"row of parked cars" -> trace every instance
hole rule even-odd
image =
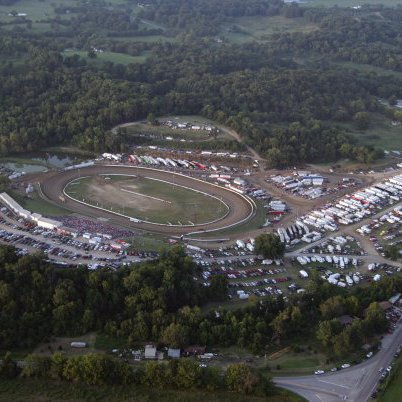
[[[290,277],[280,277],[278,278],[266,278],[256,281],[250,281],[234,282],[230,282],[228,287],[237,288],[257,287],[261,287],[267,284],[277,285],[275,284],[280,283],[291,281],[293,279]]]
[[[13,223],[3,217],[5,216],[0,216],[0,223],[15,230],[10,230],[4,229],[0,231],[0,237],[3,241],[12,245],[19,249],[22,255],[29,253],[26,247],[37,249],[42,251],[52,259],[57,261],[58,257],[66,259],[72,264],[87,260],[92,260],[108,262],[108,266],[113,263],[116,267],[120,266],[122,260],[132,253],[128,253],[125,251],[115,251],[107,244],[90,244],[50,230],[38,227],[29,222],[25,222],[21,219]],[[154,253],[136,253],[139,258],[154,257]],[[97,251],[109,252],[111,256],[94,255],[90,253]],[[13,215],[8,211],[2,210],[2,213],[10,219],[13,219]],[[16,233],[17,230],[27,234]]]

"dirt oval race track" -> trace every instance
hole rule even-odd
[[[248,197],[225,188],[177,173],[156,169],[119,165],[96,165],[91,167],[59,172],[50,172],[38,177],[43,195],[52,202],[57,204],[73,212],[86,216],[107,219],[110,224],[169,235],[180,235],[194,233],[202,233],[213,232],[243,224],[253,217],[255,213],[255,203]],[[144,222],[133,222],[127,217],[93,207],[67,197],[65,197],[65,202],[61,202],[60,198],[66,185],[73,180],[82,177],[109,174],[134,175],[140,177],[148,177],[166,181],[187,187],[219,197],[229,208],[228,214],[220,220],[205,224],[193,226],[177,226],[163,225]]]

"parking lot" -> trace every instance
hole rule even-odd
[[[24,255],[30,252],[39,251],[43,252],[47,256],[50,261],[65,265],[88,265],[92,268],[105,265],[112,268],[116,268],[128,262],[137,262],[142,258],[151,257],[150,253],[133,253],[122,250],[116,250],[113,246],[112,241],[105,240],[103,243],[95,243],[91,244],[88,239],[82,238],[73,238],[48,229],[40,228],[30,222],[26,222],[21,219],[17,219],[9,210],[2,208],[0,215],[0,242],[12,245],[17,248],[19,254]]]

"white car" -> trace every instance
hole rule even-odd
[[[344,369],[349,368],[351,365],[348,363],[346,363],[342,365],[341,368]]]
[[[371,358],[373,356],[373,352],[372,351],[370,352],[366,355],[366,358]]]
[[[313,373],[316,375],[321,375],[325,373],[323,370],[317,370]]]

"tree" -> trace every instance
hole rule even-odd
[[[387,257],[394,261],[396,261],[399,257],[400,259],[400,254],[401,248],[397,245],[387,245],[385,249],[385,254],[386,252]]]
[[[178,361],[176,373],[174,380],[176,386],[180,389],[186,389],[193,388],[200,385],[201,375],[201,369],[197,363],[192,360],[188,359],[182,359]]]
[[[228,295],[228,280],[225,275],[219,274],[217,275],[213,275],[211,279],[210,284],[209,291],[210,299],[214,301],[222,301],[227,299]]]
[[[47,378],[51,365],[51,361],[49,357],[40,356],[31,354],[26,357],[22,371],[22,376],[29,378],[35,377],[40,378]]]
[[[63,373],[65,365],[67,361],[67,359],[63,353],[57,352],[51,356],[50,371],[50,377],[54,379],[60,380],[63,379]]]
[[[7,352],[4,356],[0,364],[0,378],[7,379],[11,379],[17,377],[19,373],[19,370],[16,362],[12,360],[11,353]]]
[[[357,112],[354,117],[355,123],[356,123],[356,127],[360,130],[365,130],[369,127],[370,123],[370,118],[368,113],[366,112]]]
[[[97,58],[97,55],[94,49],[92,47],[89,51],[88,49],[87,56],[87,57],[93,59]]]
[[[266,156],[266,158],[270,167],[282,167],[285,163],[284,155],[282,153],[279,148],[271,148],[267,151]]]
[[[142,375],[142,379],[141,381],[145,386],[161,388],[172,382],[172,379],[169,372],[166,369],[165,365],[162,365],[155,361],[151,361],[146,363]]]
[[[394,106],[396,105],[398,100],[396,96],[395,95],[391,95],[388,99],[389,104],[390,106]]]
[[[275,317],[270,324],[278,338],[282,340],[283,339],[289,338],[296,333],[300,333],[300,332],[303,327],[303,317],[299,306],[293,306],[295,305],[287,307],[278,314]]]
[[[0,192],[4,192],[8,190],[10,186],[10,179],[6,176],[1,175],[0,178]]]
[[[331,319],[333,320],[320,321],[316,335],[317,339],[321,342],[325,349],[331,353],[336,336],[342,331],[342,326],[338,319]]]
[[[253,370],[248,366],[244,364],[233,364],[228,366],[227,371],[226,369],[225,379],[228,389],[237,392],[245,394],[250,394],[269,395],[273,388],[271,381],[267,378],[262,376],[258,373]]]
[[[262,234],[256,237],[255,242],[255,247],[256,253],[261,255],[265,258],[274,259],[282,258],[284,254],[285,248],[285,244],[281,242],[279,237],[276,234],[269,233],[265,234]]]
[[[147,116],[147,122],[152,125],[155,125],[157,122],[155,115],[153,113],[149,113]]]
[[[366,310],[366,313],[364,321],[365,331],[366,335],[369,336],[372,334],[379,334],[385,332],[388,324],[385,315],[384,311],[382,310],[380,306],[377,302],[372,302]]]
[[[180,324],[172,323],[163,331],[162,338],[162,342],[167,345],[173,348],[180,348],[186,345],[188,341],[187,336],[188,336],[188,332],[187,328]]]
[[[394,111],[394,119],[400,121],[401,123],[402,119],[402,112],[401,110],[398,110]]]
[[[338,317],[344,314],[345,309],[344,304],[344,298],[340,296],[335,296],[328,299],[323,303],[320,304],[320,309],[321,315],[324,320],[329,320],[333,318]]]

